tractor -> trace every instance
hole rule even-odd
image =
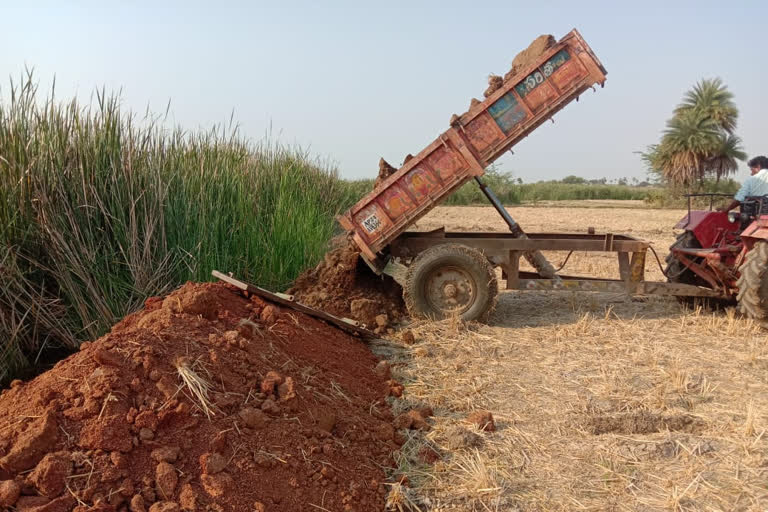
[[[704,299],[710,305],[736,304],[742,313],[760,322],[768,321],[768,196],[748,197],[741,204],[738,211],[724,212],[713,210],[712,206],[719,197],[732,197],[727,194],[708,194],[688,194],[688,213],[674,228],[684,230],[670,247],[665,274],[669,282],[689,284],[712,289],[718,292],[720,297]],[[709,198],[709,210],[691,210],[691,201],[701,197]],[[679,300],[690,302],[696,298],[682,295]]]

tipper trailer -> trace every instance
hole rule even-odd
[[[541,290],[624,291],[631,294],[655,294],[685,297],[730,298],[725,290],[672,278],[667,282],[649,282],[643,279],[648,242],[619,234],[572,234],[548,233],[526,234],[481,180],[486,168],[539,126],[586,91],[605,86],[607,71],[578,31],[574,29],[513,75],[505,79],[501,87],[463,114],[453,116],[449,128],[341,216],[338,222],[348,231],[366,263],[379,274],[393,257],[408,266],[403,296],[411,314],[438,318],[456,314],[467,320],[483,319],[493,307],[498,288],[494,267],[500,267],[508,289]],[[475,181],[508,225],[510,233],[488,232],[454,233],[441,230],[429,232],[413,232],[406,229],[454,191],[471,180]],[[559,276],[539,251],[614,251],[618,261],[618,279]],[[520,271],[520,257],[525,257],[537,271],[531,272]]]

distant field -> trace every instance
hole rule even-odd
[[[510,177],[492,173],[488,173],[482,178],[504,205],[534,204],[569,201],[573,206],[578,206],[584,201],[631,201],[633,205],[643,204],[648,207],[661,208],[685,208],[686,201],[681,190],[676,192],[662,187],[640,187],[612,184],[574,184],[557,182],[517,183]],[[443,206],[487,205],[488,201],[474,182],[469,182],[443,200]],[[348,196],[355,201],[367,194],[373,189],[373,180],[345,181],[348,191]],[[731,194],[735,193],[739,184],[730,180],[717,183],[709,183],[701,187],[701,191],[708,191]],[[700,207],[708,207],[708,200],[699,203]]]

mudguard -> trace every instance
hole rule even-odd
[[[741,233],[741,237],[744,243],[747,247],[747,249],[751,249],[754,243],[759,240],[768,240],[768,215],[762,215],[756,219]]]
[[[700,244],[702,248],[707,248],[714,247],[716,243],[722,236],[723,232],[738,232],[740,226],[738,222],[730,222],[728,218],[728,214],[724,212],[701,210],[693,210],[675,225],[675,229],[683,229],[687,231],[691,231]],[[766,216],[766,228],[768,228],[768,216]]]

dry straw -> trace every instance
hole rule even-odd
[[[765,416],[768,405],[768,353],[764,331],[732,310],[720,311],[681,307],[674,299],[652,297],[641,300],[611,294],[504,292],[489,325],[462,325],[450,321],[412,324],[417,343],[377,349],[390,359],[398,377],[406,386],[405,401],[397,409],[428,402],[436,411],[430,433],[410,433],[396,471],[407,474],[412,488],[411,500],[423,508],[445,511],[531,510],[538,511],[606,510],[653,510],[700,511],[768,509],[768,445]],[[574,232],[577,225],[611,224],[664,248],[673,240],[672,226],[681,212],[573,209],[566,215],[544,209],[524,208],[511,212],[529,231],[555,229]],[[419,224],[426,229],[447,221],[450,229],[496,224],[488,211],[474,218],[472,208],[440,210]],[[605,275],[615,272],[615,260],[574,253],[568,266]],[[497,432],[477,432],[464,419],[475,409],[490,409],[496,418]],[[430,466],[420,461],[417,453],[425,443],[438,449],[442,459]]]

